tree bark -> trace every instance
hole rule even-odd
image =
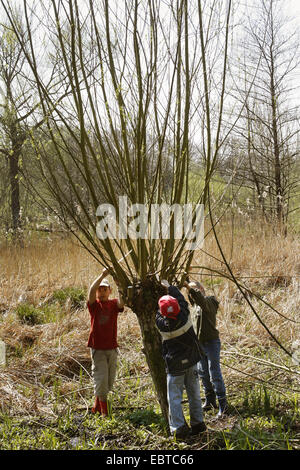
[[[164,419],[168,424],[168,412],[167,389],[166,373],[165,364],[162,356],[161,343],[161,337],[155,325],[155,320],[159,297],[166,294],[165,290],[158,282],[152,279],[142,282],[140,282],[133,286],[132,300],[129,299],[128,304],[137,316],[143,340],[143,350],[152,378],[157,396]]]
[[[275,202],[276,206],[276,210],[277,220],[281,228],[283,221],[283,213],[282,209],[283,205],[282,196],[282,186],[281,181],[282,177],[281,173],[280,152],[278,138],[277,108],[277,103],[275,89],[274,79],[272,74],[271,79],[271,87],[270,85],[271,92],[272,114],[272,130],[273,144],[274,158],[275,188],[276,200]]]
[[[13,152],[9,157],[9,173],[10,177],[11,199],[11,207],[12,227],[14,235],[20,226],[20,197],[19,178],[18,180],[19,172],[19,153]]]

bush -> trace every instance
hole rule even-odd
[[[54,292],[52,296],[52,300],[57,301],[58,301],[60,305],[64,305],[69,298],[71,301],[71,306],[74,308],[83,306],[83,304],[86,300],[86,294],[85,290],[81,288],[71,287],[66,287],[68,288],[61,289]]]
[[[35,307],[33,304],[22,303],[17,306],[16,311],[17,316],[21,322],[30,325],[48,323],[56,321],[58,312],[56,307],[54,306]]]
[[[42,323],[42,320],[41,311],[35,307],[31,304],[22,303],[17,306],[16,313],[20,321],[23,323],[31,325]]]

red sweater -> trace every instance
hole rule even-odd
[[[91,318],[91,325],[88,343],[88,347],[95,349],[99,349],[103,350],[114,349],[118,348],[117,339],[117,321],[118,313],[124,310],[124,308],[118,308],[118,299],[113,299],[103,302],[101,302],[97,299],[91,306],[88,301],[87,305]]]

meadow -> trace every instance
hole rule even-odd
[[[31,450],[35,449],[60,450],[300,450],[300,371],[299,367],[300,349],[300,288],[300,242],[296,234],[290,233],[285,237],[275,234],[271,227],[249,222],[233,233],[229,224],[219,228],[219,235],[222,247],[237,279],[247,290],[247,296],[262,320],[283,347],[278,345],[259,321],[235,284],[214,271],[226,272],[213,236],[208,236],[202,249],[195,254],[191,277],[204,283],[209,294],[214,294],[220,301],[218,323],[222,344],[221,362],[230,406],[230,415],[221,420],[216,421],[214,410],[205,414],[208,430],[204,435],[180,441],[169,436],[162,418],[142,349],[139,325],[134,313],[128,308],[119,316],[119,366],[114,391],[110,398],[109,418],[105,419],[90,413],[93,400],[90,353],[87,344],[89,329],[89,316],[86,306],[87,288],[99,273],[99,265],[70,236],[46,235],[32,236],[22,246],[3,241],[0,248],[0,338],[6,343],[6,366],[0,366],[0,450]],[[182,405],[188,411],[186,395]],[[198,267],[206,266],[210,271]]]

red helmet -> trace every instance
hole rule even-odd
[[[168,318],[175,319],[180,311],[179,303],[178,303],[177,299],[169,295],[165,295],[160,298],[158,302],[160,311],[162,315]]]

